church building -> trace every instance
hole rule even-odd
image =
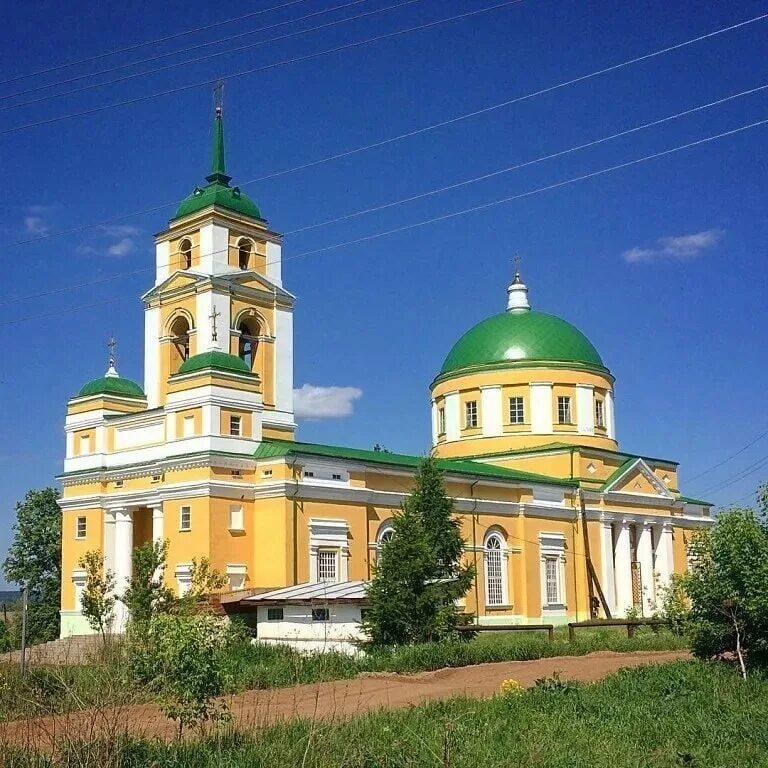
[[[392,516],[412,488],[418,456],[298,442],[293,407],[293,295],[283,287],[281,268],[282,238],[225,171],[223,117],[216,109],[212,167],[205,183],[182,201],[168,227],[156,235],[155,283],[144,295],[144,385],[119,374],[112,359],[105,375],[88,383],[68,402],[61,507],[63,512],[61,636],[90,632],[80,606],[86,575],[78,563],[88,550],[101,550],[121,595],[130,579],[132,548],[152,540],[169,540],[166,581],[180,595],[189,587],[192,558],[206,557],[228,580],[228,591],[276,589],[310,583],[364,581],[371,577],[378,549],[391,533]],[[481,623],[553,623],[589,618],[601,591],[612,616],[651,612],[671,574],[686,569],[686,540],[694,528],[711,523],[709,504],[680,494],[675,460],[635,455],[619,449],[615,426],[614,377],[586,336],[565,320],[533,309],[519,271],[507,289],[506,308],[466,332],[448,352],[425,397],[425,423],[431,401],[432,447],[462,526],[466,559],[476,565],[477,580],[463,602]],[[116,630],[125,627],[125,608],[117,602]]]

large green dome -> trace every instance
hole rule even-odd
[[[568,363],[583,367],[605,369],[602,359],[593,345],[576,327],[553,315],[529,310],[518,311],[508,311],[491,317],[479,323],[462,336],[449,353],[444,362],[439,375],[443,376],[467,369],[472,370],[490,367],[496,368],[518,363]]]
[[[82,397],[113,394],[117,396],[146,399],[146,395],[138,384],[128,379],[120,377],[116,375],[107,375],[91,381],[82,387],[78,393],[78,397]]]
[[[247,364],[239,357],[220,351],[214,350],[195,355],[184,361],[177,372],[177,374],[187,374],[203,370],[210,369],[219,370],[249,375],[253,375]]]

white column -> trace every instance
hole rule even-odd
[[[658,575],[658,584],[663,591],[669,585],[670,578],[674,571],[672,528],[670,523],[666,522],[655,529],[656,538],[655,559],[655,571]]]
[[[503,414],[502,411],[502,390],[500,386],[481,386],[481,397],[480,410],[482,433],[483,436],[498,436],[502,435]]]
[[[293,415],[294,357],[293,312],[288,308],[277,308],[275,314],[275,367],[274,371],[275,381],[276,403],[277,410]]]
[[[438,440],[438,411],[436,402],[433,398],[431,401],[431,414],[432,436],[432,446],[436,445]]]
[[[197,328],[197,338],[198,352],[203,352],[214,350],[229,352],[230,327],[231,323],[231,310],[229,296],[211,291],[205,291],[197,294],[196,300]],[[212,334],[213,328],[211,316],[215,308],[217,313],[216,324],[217,338],[213,341]]]
[[[643,615],[648,617],[652,614],[655,601],[655,586],[654,582],[652,526],[649,522],[644,522],[639,533],[637,545],[637,555],[640,565],[642,596]]]
[[[266,247],[266,275],[268,279],[278,286],[282,286],[281,277],[281,245],[277,243],[267,242]]]
[[[147,397],[149,409],[159,406],[160,378],[160,306],[145,309],[144,367],[144,390]]]
[[[164,281],[170,275],[170,243],[166,241],[156,243],[156,285]]]
[[[633,606],[632,591],[630,533],[628,521],[622,521],[617,524],[616,538],[614,548],[616,608],[617,615],[625,615],[627,610]]]
[[[460,420],[460,403],[459,392],[446,393],[444,402],[445,412],[445,418],[446,422],[445,427],[446,432],[445,436],[447,441],[454,441],[460,438],[461,421]]]
[[[114,511],[115,516],[114,554],[115,594],[122,597],[128,587],[132,573],[133,525],[133,516],[132,511],[126,508],[121,508]],[[128,617],[128,611],[124,604],[118,600],[115,607],[115,615],[114,630],[118,632],[124,632]]]
[[[553,387],[552,383],[540,382],[530,384],[530,406],[531,432],[537,434],[551,434],[553,430]]]
[[[604,398],[605,418],[607,436],[612,439],[616,439],[615,420],[614,395],[612,390],[608,390]]]
[[[613,534],[612,523],[604,520],[601,524],[601,545],[602,575],[601,586],[608,605],[612,613],[616,611],[615,582],[614,555],[613,544]]]
[[[579,434],[591,435],[594,434],[594,388],[592,385],[576,384],[576,408],[577,430]]]
[[[152,514],[152,541],[158,543],[162,543],[164,536],[164,516],[162,502],[160,502],[155,505],[151,506]]]
[[[222,274],[228,271],[228,252],[229,230],[225,227],[214,224],[206,224],[200,228],[200,255],[199,270],[208,275]],[[198,326],[202,326],[202,322],[198,319]]]

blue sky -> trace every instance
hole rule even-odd
[[[4,175],[0,236],[3,281],[0,290],[0,392],[3,402],[0,453],[0,553],[10,541],[14,502],[29,488],[50,484],[61,467],[65,402],[85,381],[104,373],[107,337],[118,337],[120,373],[141,381],[143,317],[138,297],[150,284],[154,232],[163,228],[174,205],[85,230],[81,227],[181,200],[207,172],[211,129],[211,87],[205,85],[76,118],[48,120],[224,76],[228,166],[237,184],[370,144],[554,85],[767,12],[767,2],[590,2],[530,0],[344,51],[235,78],[228,75],[494,5],[493,0],[422,0],[321,30],[236,51],[231,48],[397,4],[397,0],[368,0],[310,19],[96,77],[93,72],[275,24],[342,4],[342,0],[302,0],[282,9],[66,69],[0,85],[0,138]],[[768,452],[768,437],[690,483],[766,431],[765,299],[767,126],[469,214],[302,258],[293,256],[535,190],[768,118],[766,90],[625,137],[423,199],[285,237],[284,283],[296,296],[296,387],[354,387],[362,392],[346,418],[303,421],[301,439],[420,453],[428,449],[429,384],[454,341],[475,322],[503,309],[513,253],[520,252],[533,306],[571,320],[590,337],[617,378],[617,428],[623,449],[680,460],[684,491],[723,503],[745,499],[768,474],[758,463]],[[277,231],[288,232],[548,155],[768,83],[767,19],[631,66],[382,147],[244,186]],[[0,81],[282,4],[278,0],[222,5],[179,2],[78,3],[54,0],[9,6],[0,33]],[[226,55],[51,100],[52,94],[224,50]],[[19,301],[7,301],[115,275],[99,284]],[[2,97],[82,75],[86,79],[8,98]],[[757,471],[720,488],[754,465]]]

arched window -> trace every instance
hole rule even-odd
[[[484,546],[484,561],[486,605],[491,606],[499,606],[508,604],[508,592],[506,558],[506,545],[499,532],[491,532],[486,538]]]
[[[377,547],[380,549],[384,544],[392,539],[394,534],[394,530],[391,521],[386,521],[380,528],[377,537]]]
[[[248,241],[242,241],[238,247],[238,252],[239,266],[241,270],[248,270],[251,266],[250,262],[251,260],[252,244]]]
[[[184,239],[180,244],[179,248],[180,258],[180,266],[182,270],[187,270],[191,268],[192,264],[192,245],[190,240]]]
[[[182,363],[189,358],[190,350],[190,339],[189,335],[190,329],[189,323],[186,317],[181,316],[176,318],[171,326],[170,332],[171,338],[171,360],[170,371],[175,372]]]
[[[250,370],[254,369],[256,361],[256,357],[259,341],[259,329],[257,324],[252,320],[242,320],[239,324],[237,329],[240,334],[238,346],[238,355],[248,366]]]

